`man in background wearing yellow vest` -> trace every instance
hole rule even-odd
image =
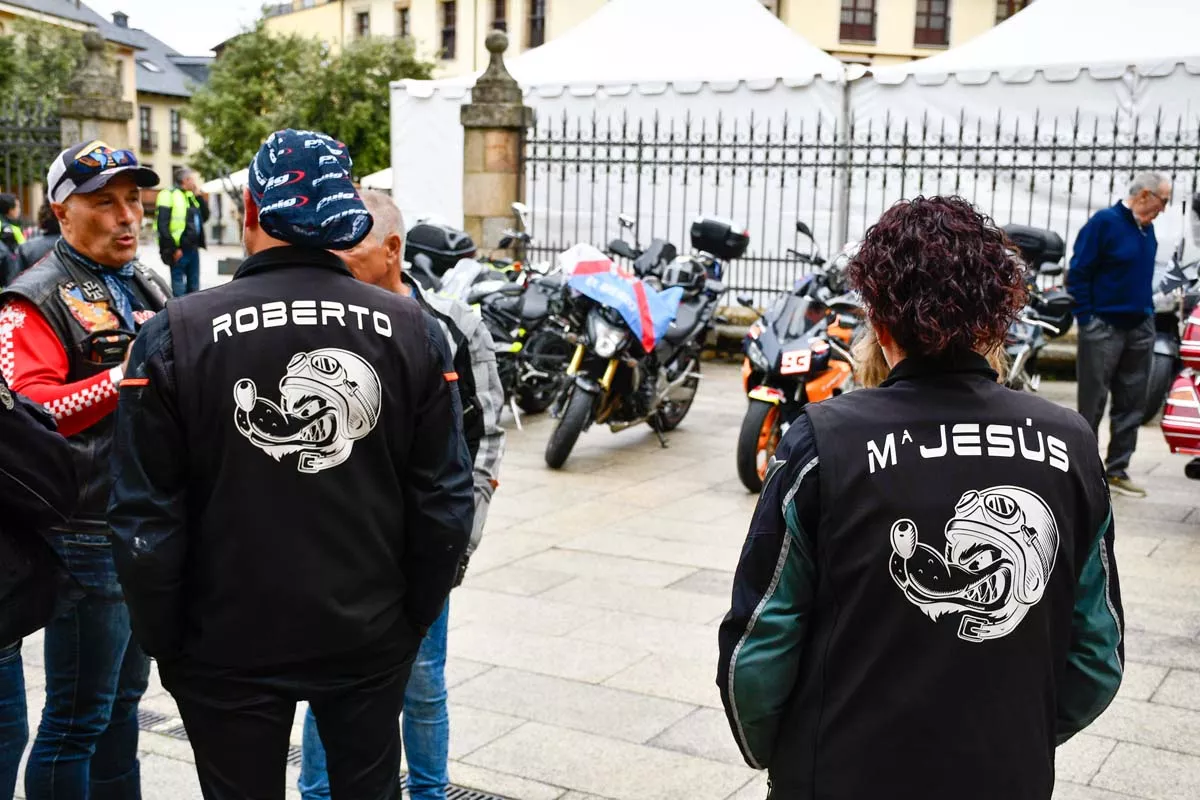
[[[160,254],[164,264],[170,268],[173,295],[179,297],[199,290],[200,249],[205,247],[204,226],[210,215],[206,194],[199,189],[198,173],[185,169],[179,173],[175,187],[158,193],[155,227],[158,235]]]

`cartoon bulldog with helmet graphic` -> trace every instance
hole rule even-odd
[[[977,642],[1004,637],[1016,629],[1031,607],[1037,604],[1042,598],[1056,562],[1060,534],[1052,513],[1040,496],[1019,487],[1003,486],[966,492],[955,506],[955,515],[945,526],[945,554],[919,542],[915,522],[903,518],[892,524],[890,573],[906,597],[934,621],[946,614],[962,614],[958,635],[964,640]]]
[[[342,349],[326,348],[293,355],[279,386],[281,398],[278,404],[261,397],[253,380],[241,379],[234,386],[235,422],[239,430],[252,444],[278,460],[295,453],[299,453],[298,470],[303,473],[316,473],[343,463],[351,454],[354,442],[365,437],[374,429],[381,411],[382,385],[373,367],[360,356]]]

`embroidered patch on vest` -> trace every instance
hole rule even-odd
[[[119,320],[113,312],[109,310],[107,302],[90,302],[85,299],[84,295],[74,283],[67,283],[59,287],[60,299],[76,321],[88,332],[119,329],[121,325]]]

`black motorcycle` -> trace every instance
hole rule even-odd
[[[507,404],[511,406],[517,425],[521,426],[520,411],[531,414],[542,413],[549,407],[560,388],[573,347],[565,340],[566,324],[561,315],[564,282],[562,276],[551,272],[546,265],[528,264],[518,258],[533,241],[526,231],[528,211],[523,204],[514,203],[513,208],[521,227],[503,232],[498,248],[514,250],[517,258],[511,259],[493,255],[486,260],[461,259],[439,276],[435,288],[478,308],[496,346],[497,365]],[[419,254],[414,261],[423,261]]]
[[[1173,382],[1183,366],[1180,350],[1183,325],[1200,299],[1200,261],[1182,265],[1178,251],[1156,284],[1155,301],[1155,342],[1147,385],[1147,399],[1142,424],[1150,424],[1164,407]]]
[[[1065,254],[1065,244],[1060,236],[1052,231],[1011,223],[1002,229],[1017,248],[1026,267],[1026,280],[1029,297],[1026,307],[1010,327],[1006,337],[1005,348],[1009,363],[1006,385],[1017,390],[1037,391],[1042,381],[1037,360],[1048,340],[1066,335],[1073,324],[1074,298],[1060,287],[1042,289],[1038,279],[1061,276],[1064,270],[1061,262]]]
[[[680,425],[692,406],[701,378],[700,352],[716,317],[719,300],[727,288],[717,279],[722,261],[741,257],[748,246],[748,235],[736,232],[729,222],[703,217],[691,226],[695,255],[677,256],[664,266],[656,256],[653,265],[643,266],[644,278],[630,271],[610,272],[596,281],[579,280],[579,269],[572,274],[565,308],[576,349],[567,370],[569,380],[550,411],[558,420],[546,446],[546,465],[558,469],[566,462],[580,435],[594,423],[607,424],[614,433],[646,422],[666,447],[665,434]],[[660,338],[644,329],[653,322],[645,317],[635,326],[629,317],[649,308],[643,291],[648,285],[652,290],[661,286],[669,296],[676,289],[681,297],[672,322]]]

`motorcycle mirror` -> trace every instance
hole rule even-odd
[[[813,235],[808,225],[802,221],[797,221],[796,226],[796,231],[800,234],[812,239]]]
[[[635,218],[631,215],[626,213],[621,213],[618,218],[621,228],[631,229],[635,226],[636,222]]]
[[[738,294],[736,297],[737,302],[742,306],[753,309],[754,307],[753,299],[749,296],[744,294]]]
[[[1043,263],[1039,269],[1039,274],[1045,276],[1057,276],[1062,274],[1063,268],[1061,264],[1053,263]]]

